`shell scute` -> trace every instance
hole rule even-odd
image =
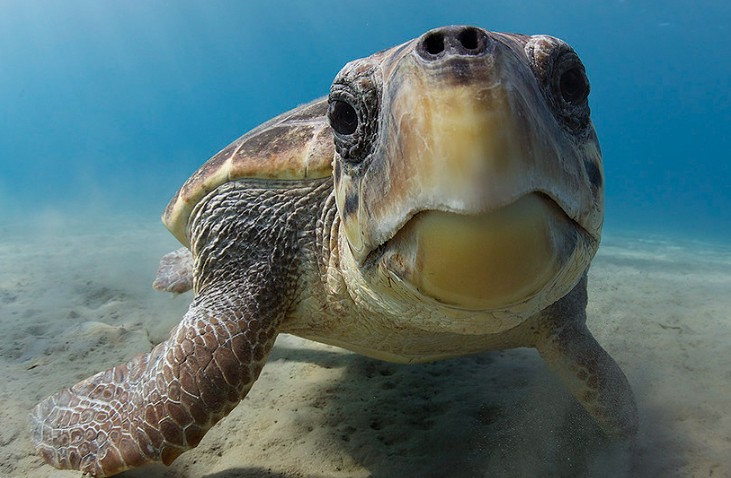
[[[334,146],[332,132],[326,117],[327,107],[327,98],[321,98],[285,113],[253,129],[226,147],[201,166],[185,183],[169,203],[162,216],[162,221],[181,243],[188,246],[189,242],[185,231],[190,214],[196,205],[204,196],[226,182],[248,178],[286,180],[297,180],[323,178],[332,174],[332,163],[334,156]]]

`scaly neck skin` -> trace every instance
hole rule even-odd
[[[220,288],[242,276],[247,276],[252,265],[272,263],[274,255],[287,263],[288,272],[277,277],[289,290],[293,301],[297,301],[302,294],[302,276],[305,271],[310,272],[322,255],[316,247],[321,235],[320,224],[329,220],[323,217],[324,206],[332,189],[332,182],[327,178],[317,180],[299,181],[243,180],[232,182],[218,188],[201,201],[193,211],[191,249],[194,259],[195,292],[197,296],[210,287]]]

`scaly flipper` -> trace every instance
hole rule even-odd
[[[636,433],[638,426],[638,415],[631,388],[623,372],[612,358],[597,342],[582,321],[576,321],[568,324],[562,329],[537,344],[538,351],[552,370],[559,376],[575,397],[610,437],[630,437]]]
[[[107,476],[148,463],[161,462],[168,464],[184,451],[196,446],[209,428],[231,411],[246,394],[258,376],[277,335],[277,325],[284,313],[280,301],[257,301],[256,293],[247,294],[247,287],[238,286],[235,293],[211,290],[196,298],[180,325],[172,332],[170,338],[157,346],[148,354],[141,354],[129,362],[100,373],[46,399],[35,408],[32,414],[34,444],[46,461],[57,468],[77,469],[96,477]]]
[[[155,290],[165,291],[179,294],[185,292],[193,288],[193,279],[194,278],[192,253],[185,247],[166,254],[161,258],[156,277],[152,285]]]

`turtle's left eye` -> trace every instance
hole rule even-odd
[[[579,104],[585,100],[589,93],[589,84],[583,71],[577,67],[572,67],[561,74],[559,81],[559,87],[562,98],[568,103],[575,104]]]
[[[590,110],[588,102],[588,98],[590,91],[590,84],[583,64],[574,50],[561,40],[545,35],[537,35],[530,38],[525,47],[525,52],[530,62],[534,73],[542,89],[548,104],[558,120],[567,128],[574,133],[579,133],[586,130],[586,126],[590,124]]]
[[[344,135],[351,135],[356,132],[358,125],[358,116],[354,107],[345,101],[339,100],[335,100],[330,103],[328,110],[328,118],[333,129],[338,133]]]
[[[590,87],[583,65],[573,51],[564,51],[556,60],[553,66],[553,89],[554,104],[558,113],[568,127],[574,131],[581,131],[589,122],[589,113],[588,99]]]

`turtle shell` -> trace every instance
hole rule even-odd
[[[167,206],[162,216],[163,223],[183,245],[189,246],[186,228],[191,213],[196,205],[206,194],[227,182],[248,178],[287,180],[296,180],[322,178],[331,175],[334,156],[333,134],[327,120],[327,98],[321,98],[282,114],[248,132],[215,155],[198,169],[183,185]]]

